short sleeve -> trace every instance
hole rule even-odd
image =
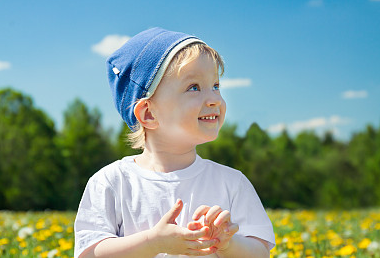
[[[239,230],[237,234],[245,236],[254,236],[267,241],[271,250],[275,245],[275,238],[272,224],[254,188],[249,180],[243,175],[242,175],[239,186],[236,193],[232,201],[231,214],[232,222],[239,224]]]
[[[116,196],[114,191],[107,181],[95,176],[88,181],[79,206],[74,226],[75,236],[75,240],[74,257],[78,257],[84,250],[96,243],[107,238],[118,236],[119,227],[117,222],[116,207]]]

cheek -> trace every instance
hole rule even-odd
[[[220,114],[222,119],[222,123],[224,121],[226,112],[226,102],[223,100],[221,104],[220,110]]]

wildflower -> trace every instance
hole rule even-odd
[[[50,227],[50,229],[52,232],[56,232],[59,233],[63,231],[63,229],[60,225],[54,224]]]
[[[34,252],[38,252],[37,253],[42,251],[42,246],[36,246],[33,250]]]
[[[58,250],[56,249],[54,249],[50,251],[47,253],[47,258],[51,258],[57,255],[58,254]]]
[[[21,248],[25,248],[27,245],[28,244],[24,241],[23,241],[19,243],[19,245]]]
[[[353,246],[351,245],[347,245],[343,247],[338,251],[338,255],[339,254],[343,256],[348,255],[352,255],[356,250],[357,249]]]
[[[25,239],[27,236],[32,235],[33,231],[33,229],[29,227],[24,227],[20,229],[18,233],[18,237],[22,239]]]
[[[286,253],[282,253],[277,256],[279,258],[287,258],[288,256],[288,254]]]
[[[45,227],[45,223],[44,220],[40,219],[36,224],[35,228],[37,229],[41,229]]]
[[[67,240],[63,238],[59,239],[58,243],[59,243],[61,251],[64,251],[69,250],[73,247],[73,243],[72,242]]]
[[[371,242],[368,238],[364,238],[358,245],[358,247],[362,249],[366,249],[369,245]]]
[[[9,239],[5,238],[1,239],[0,240],[0,246],[9,244]]]
[[[370,252],[377,252],[375,251],[380,250],[380,243],[378,242],[372,241],[374,242],[372,242],[367,246],[367,250]]]
[[[303,232],[301,235],[302,240],[304,241],[308,241],[310,238],[310,234],[307,232]]]

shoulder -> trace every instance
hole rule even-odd
[[[238,170],[222,164],[220,164],[211,160],[206,159],[202,159],[203,165],[205,169],[206,172],[212,174],[213,176],[222,177],[225,179],[237,181],[239,181],[246,177],[245,176],[242,172]]]
[[[128,156],[118,160],[117,160],[105,166],[93,175],[91,177],[88,182],[94,183],[101,184],[105,186],[115,186],[125,178],[128,174],[129,168],[128,170],[128,165],[131,159],[132,160],[133,160],[133,156]]]

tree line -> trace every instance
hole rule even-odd
[[[254,122],[242,137],[237,134],[236,125],[227,124],[223,126],[217,140],[198,146],[197,151],[200,156],[241,170],[253,184],[265,207],[274,208],[353,208],[375,206],[380,206],[380,128],[369,125],[360,132],[355,133],[348,142],[337,141],[329,131],[321,138],[312,131],[305,131],[291,138],[285,130],[278,137],[271,137]],[[64,112],[63,128],[57,131],[52,120],[43,110],[36,108],[31,97],[10,88],[0,89],[0,209],[23,210],[41,210],[45,209],[76,210],[88,178],[104,166],[124,156],[140,153],[126,144],[126,134],[129,128],[122,124],[116,138],[101,126],[101,113],[96,109],[91,110],[79,99],[75,99]]]

